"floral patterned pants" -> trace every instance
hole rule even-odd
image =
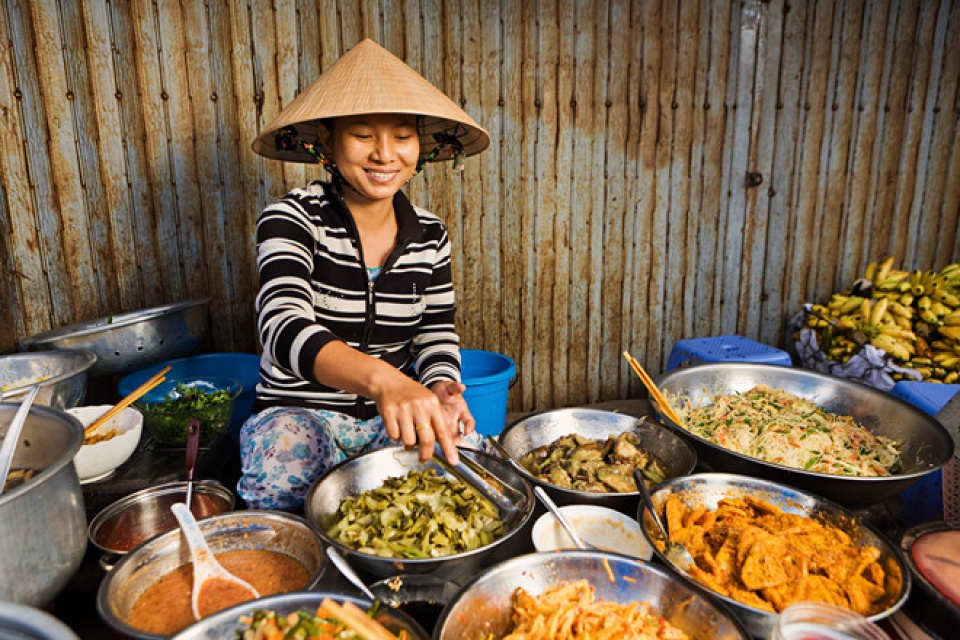
[[[310,486],[327,470],[347,458],[379,448],[399,444],[388,437],[380,416],[367,420],[360,420],[337,412],[291,407],[273,407],[252,416],[243,424],[240,432],[241,476],[237,487],[238,493],[250,508],[288,510],[302,507]],[[459,446],[483,449],[482,436],[476,432],[463,436]]]

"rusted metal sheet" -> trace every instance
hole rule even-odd
[[[960,117],[960,6],[948,0],[811,1],[641,0],[403,0],[250,0],[234,2],[5,0],[0,18],[0,167],[0,260],[6,272],[0,307],[0,352],[12,351],[27,336],[73,322],[201,295],[212,296],[212,348],[255,352],[255,221],[266,204],[323,173],[318,167],[260,159],[249,150],[256,133],[320,73],[363,37],[372,37],[424,74],[491,132],[494,144],[457,175],[446,163],[430,165],[408,188],[411,200],[445,219],[451,236],[462,346],[505,352],[520,365],[510,409],[532,410],[643,394],[643,389],[620,355],[627,349],[653,373],[661,370],[676,339],[735,333],[783,347],[789,340],[785,322],[807,301],[822,300],[860,275],[867,262],[894,255],[902,265],[921,270],[960,260]]]

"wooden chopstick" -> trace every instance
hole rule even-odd
[[[636,374],[641,380],[654,400],[659,404],[666,415],[679,426],[683,427],[683,421],[660,391],[656,385],[637,360],[630,355],[626,350],[623,354],[625,358],[630,364]]]
[[[165,381],[165,375],[173,368],[169,365],[160,371],[152,376],[139,387],[129,394],[86,427],[84,434],[86,438],[98,428],[107,422],[121,411],[126,408],[156,386]]]

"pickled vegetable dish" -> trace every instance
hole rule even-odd
[[[506,532],[506,526],[499,516],[496,507],[467,484],[438,475],[432,468],[421,471],[411,471],[404,477],[388,478],[380,487],[343,500],[338,509],[336,522],[327,528],[327,534],[335,540],[359,552],[384,557],[412,559],[441,557],[469,551],[489,544]]]
[[[624,493],[637,491],[632,475],[633,468],[638,468],[649,485],[657,484],[665,480],[666,475],[662,465],[647,452],[640,448],[640,438],[635,432],[629,431],[604,439],[591,439],[575,434],[563,436],[549,444],[534,449],[521,458],[521,463],[534,477],[562,488],[601,493]]]
[[[746,392],[730,396],[718,395],[710,406],[680,410],[684,427],[696,435],[735,452],[768,462],[813,472],[849,476],[889,476],[900,471],[899,443],[889,438],[875,435],[850,417],[833,414],[804,398],[764,385],[759,385]]]

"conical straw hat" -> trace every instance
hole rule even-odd
[[[260,155],[286,161],[316,163],[317,159],[299,145],[279,149],[275,138],[279,130],[289,126],[295,127],[299,138],[319,146],[320,123],[324,119],[363,114],[400,113],[420,115],[420,157],[424,157],[437,147],[436,133],[454,134],[463,146],[465,155],[472,155],[484,150],[490,143],[490,135],[442,92],[397,57],[370,39],[365,39],[345,54],[292,101],[259,135],[252,145],[254,151]],[[450,154],[442,154],[433,160],[449,159]]]

